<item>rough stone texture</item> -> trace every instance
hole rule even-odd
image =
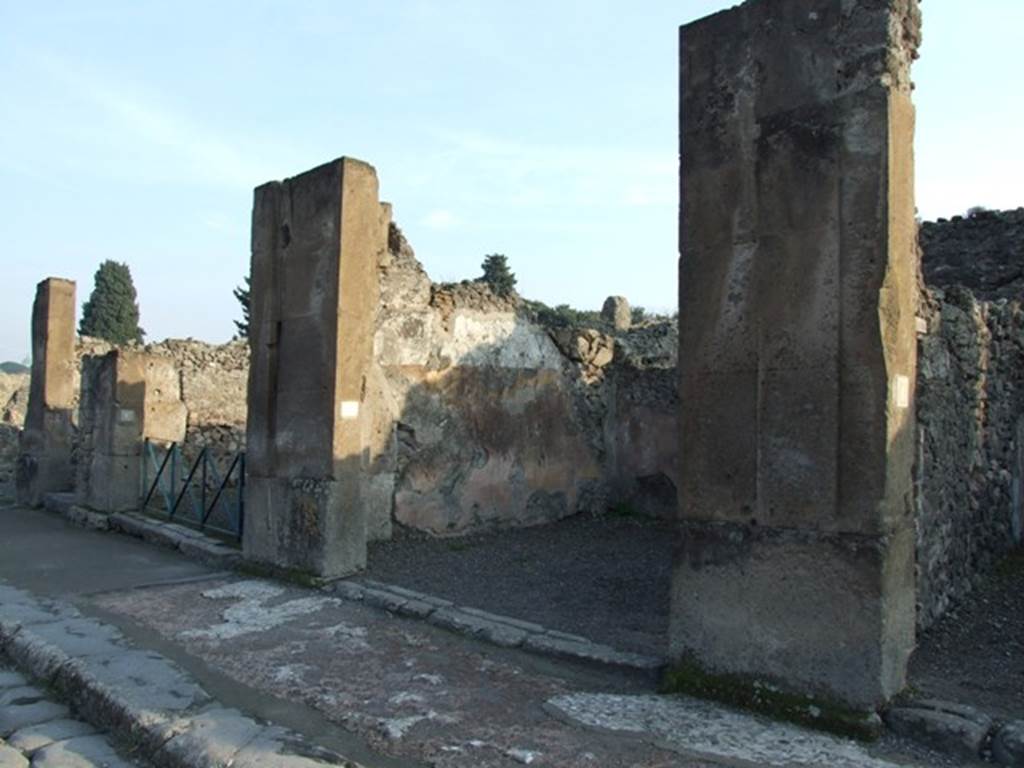
[[[185,433],[187,413],[181,398],[180,378],[174,364],[165,358],[121,348],[99,358],[87,356],[82,363],[82,396],[79,412],[80,432],[77,471],[76,493],[79,503],[102,512],[119,512],[138,508],[141,490],[141,463],[143,440],[148,439],[164,443],[182,441]]]
[[[33,755],[32,764],[33,768],[134,768],[133,764],[121,758],[111,745],[105,736],[99,735],[85,736],[54,743],[41,749]]]
[[[993,726],[992,719],[971,707],[943,701],[923,700],[892,708],[885,714],[885,721],[894,732],[933,747],[944,753],[951,753],[970,760],[980,758],[982,749]]]
[[[21,434],[16,478],[17,496],[20,503],[32,506],[41,506],[44,493],[70,490],[73,482],[72,455],[73,433],[72,416],[75,319],[76,310],[74,282],[57,278],[48,278],[38,284],[32,319],[32,372],[25,427]]]
[[[279,567],[292,568],[325,577],[342,576],[365,567],[368,511],[363,496],[363,477],[372,459],[365,432],[377,406],[375,391],[366,386],[372,357],[375,310],[379,300],[378,264],[387,246],[387,214],[378,201],[375,169],[357,160],[342,158],[288,180],[265,184],[255,191],[252,245],[252,309],[247,436],[248,463],[247,514],[243,543],[246,557]]]
[[[370,538],[387,538],[389,517],[406,526],[441,534],[544,523],[582,511],[601,511],[621,501],[657,515],[666,505],[663,498],[674,493],[674,442],[666,439],[675,408],[674,391],[659,404],[651,394],[675,362],[675,323],[663,323],[613,335],[590,328],[548,329],[532,321],[516,296],[497,296],[482,282],[434,286],[399,229],[392,225],[389,248],[381,263],[381,301],[375,343],[376,373],[368,379],[383,392],[380,419],[373,431],[383,459],[370,470],[380,499],[370,525]],[[629,425],[618,429],[610,422],[617,412],[628,414]],[[659,502],[633,504],[651,488]],[[648,440],[640,433],[651,428]]]
[[[760,0],[681,28],[681,136],[680,381],[680,533],[674,568],[671,648],[712,670],[775,679],[790,688],[827,694],[859,707],[874,707],[901,689],[914,637],[913,507],[915,327],[918,276],[913,194],[913,113],[909,67],[919,40],[919,9],[915,0],[861,1]]]
[[[605,321],[609,323],[617,330],[629,330],[632,324],[632,317],[630,305],[627,299],[622,296],[611,296],[606,299],[602,308],[602,316]]]
[[[30,375],[26,373],[20,374],[7,374],[0,371],[0,497],[14,496],[15,472],[19,450],[19,439],[25,419],[30,388]]]
[[[1017,720],[1004,725],[998,730],[993,739],[992,750],[994,759],[1002,765],[1017,767],[1024,766],[1024,720]]]
[[[0,768],[29,768],[29,762],[21,753],[4,744],[0,740]]]
[[[931,289],[922,310],[930,331],[920,341],[919,399],[920,489],[918,500],[918,610],[920,627],[927,628],[954,603],[963,599],[1008,551],[1020,543],[1022,534],[1022,485],[1024,477],[1024,317],[1020,301],[979,301],[967,288],[955,287],[947,290]]]
[[[980,300],[1019,299],[1024,288],[1024,207],[1008,211],[975,211],[966,217],[958,217],[923,223],[920,233],[921,246],[924,252],[923,269],[926,282],[929,286],[945,289],[955,286],[967,287]]]

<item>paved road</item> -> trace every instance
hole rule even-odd
[[[314,590],[208,570],[168,551],[116,535],[78,529],[47,513],[0,507],[0,581],[35,594],[73,603],[82,614],[114,624],[130,641],[177,661],[221,704],[294,729],[312,741],[369,767],[510,768],[526,765],[566,768],[706,768],[723,765],[858,768],[947,765],[937,755],[911,755],[898,743],[871,749],[687,699],[654,696],[648,681],[543,659],[518,651],[498,649],[414,620],[400,618]]]
[[[66,706],[59,703],[7,666],[0,664],[0,768],[69,768],[142,768],[143,764],[127,758],[118,752],[117,745],[106,735],[82,720],[74,718]]]

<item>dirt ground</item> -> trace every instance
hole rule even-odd
[[[915,694],[971,704],[996,717],[1008,719],[1024,719],[1024,549],[1004,561],[983,585],[921,636],[910,666],[911,686]]]
[[[367,577],[444,597],[459,603],[581,635],[623,650],[658,655],[666,655],[671,563],[671,528],[667,523],[640,518],[579,516],[539,527],[445,539],[432,538],[401,530],[392,541],[372,544]],[[1024,556],[1024,551],[1006,560],[968,599],[921,636],[910,666],[910,688],[914,694],[971,704],[999,718],[1024,718]]]
[[[543,526],[455,538],[437,539],[398,529],[393,541],[371,544],[367,577],[442,597],[463,605],[538,623],[550,628],[577,634],[622,650],[659,656],[667,654],[667,642],[671,557],[671,527],[663,522],[636,517],[597,517],[581,515]]]

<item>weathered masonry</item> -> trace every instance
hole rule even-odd
[[[247,431],[249,479],[247,517],[243,541],[246,558],[330,578],[349,574],[365,567],[367,510],[362,497],[363,474],[370,459],[363,432],[372,404],[366,397],[366,375],[372,359],[375,314],[379,292],[378,263],[387,246],[387,223],[377,196],[377,175],[370,165],[345,157],[287,180],[263,185],[256,190],[252,234],[251,345]]]
[[[186,433],[187,409],[181,397],[181,383],[177,368],[170,359],[134,350],[119,349],[102,356],[86,356],[82,364],[82,395],[79,407],[79,434],[77,464],[76,495],[78,502],[97,511],[118,512],[134,510],[140,506],[143,443],[147,439],[168,443],[183,441]]]
[[[918,265],[913,187],[911,64],[920,38],[917,0],[749,2],[681,29],[680,422],[680,535],[674,568],[670,647],[711,671],[756,676],[868,708],[900,691],[914,640],[914,537],[912,469],[915,451],[914,399]]]
[[[73,486],[72,451],[73,436],[72,409],[74,394],[75,352],[75,282],[50,277],[38,284],[32,314],[32,373],[25,427],[21,435],[16,473],[18,503],[34,506],[42,505],[44,493],[68,491]]]

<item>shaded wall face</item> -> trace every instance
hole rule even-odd
[[[148,439],[164,443],[181,442],[185,437],[187,412],[182,400],[178,370],[168,358],[119,349],[101,357],[84,357],[81,370],[82,392],[79,410],[79,434],[76,491],[79,502],[98,510],[113,512],[133,510],[138,507],[141,493],[141,469],[143,442]]]
[[[380,370],[389,411],[384,429],[394,429],[394,464],[374,476],[384,498],[378,512],[408,526],[442,534],[549,522],[579,512],[600,512],[625,501],[637,510],[657,515],[661,510],[638,502],[646,493],[632,472],[653,479],[658,494],[674,496],[674,442],[654,437],[675,414],[675,381],[667,371],[675,364],[675,328],[669,323],[619,332],[612,329],[547,328],[531,320],[516,299],[497,296],[482,284],[433,285],[403,239],[382,263],[382,296],[373,358]],[[663,400],[647,391],[659,377],[668,392]],[[631,429],[616,429],[614,422],[629,418]],[[372,526],[384,536],[384,525]]]
[[[913,638],[913,501],[916,261],[909,64],[916,50],[919,17],[916,2],[754,1],[681,29],[680,416],[680,536],[673,586],[672,648],[717,671],[767,676],[800,690],[825,692],[858,705],[876,705],[899,690]]]
[[[601,462],[582,421],[574,413],[574,390],[568,364],[545,330],[507,312],[454,311],[444,324],[441,311],[426,308],[412,315],[395,315],[378,331],[378,362],[386,375],[397,430],[394,517],[400,523],[436,533],[448,533],[507,525],[526,525],[555,520],[600,503],[604,496]]]
[[[954,287],[947,291],[930,289],[924,310],[929,332],[921,340],[918,411],[920,447],[917,548],[918,624],[925,629],[957,602],[963,600],[1007,552],[1021,543],[1022,453],[1024,446],[1024,315],[1019,302],[979,302],[969,290]]]

